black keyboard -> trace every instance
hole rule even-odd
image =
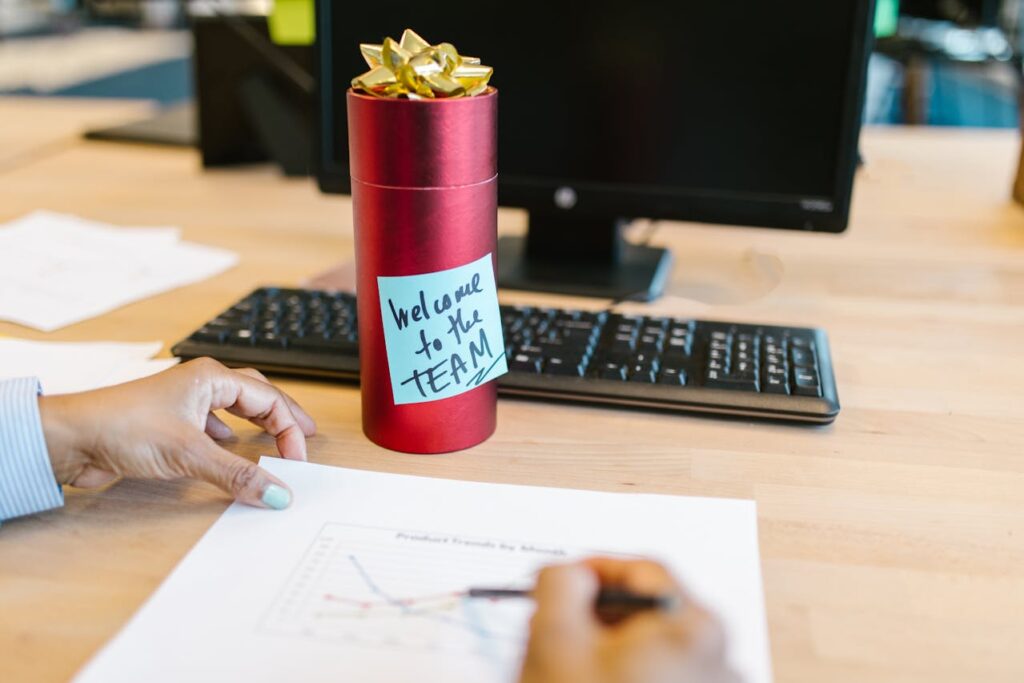
[[[589,311],[502,305],[501,309],[510,372],[497,380],[500,394],[551,400],[701,412],[824,424],[832,422],[840,410],[826,335],[821,329],[768,326]],[[261,287],[173,347],[173,354],[185,359],[209,355],[232,367],[249,366],[273,373],[358,380],[359,369],[355,295],[350,293]]]

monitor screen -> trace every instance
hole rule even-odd
[[[321,97],[321,184],[326,190],[347,191],[347,152],[344,93],[352,77],[366,70],[357,44],[398,36],[409,26],[431,42],[447,41],[494,67],[493,85],[499,90],[499,168],[501,204],[538,209],[551,204],[554,188],[571,186],[579,197],[578,210],[588,213],[701,220],[837,231],[845,227],[859,125],[870,11],[870,0],[790,0],[784,3],[747,2],[656,2],[651,0],[570,2],[525,0],[514,3],[482,3],[444,12],[429,3],[318,3]]]

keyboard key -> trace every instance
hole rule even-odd
[[[766,375],[763,387],[765,393],[780,394],[789,394],[789,387],[785,375],[771,374],[773,375]]]
[[[600,354],[600,361],[603,363],[619,365],[625,366],[631,363],[634,358],[634,354],[628,352],[606,351]]]
[[[820,396],[820,384],[818,376],[815,371],[801,368],[794,368],[793,375],[793,389],[795,394],[806,396]]]
[[[719,361],[723,363],[727,362],[730,354],[728,350],[716,348],[709,349],[708,356],[707,356],[709,361]]]
[[[652,361],[650,362],[636,362],[628,366],[628,373],[631,375],[635,373],[656,372],[659,368],[657,361]]]
[[[579,377],[583,375],[583,364],[574,358],[550,357],[545,361],[543,372],[546,374],[564,376],[572,376]]]
[[[629,376],[629,381],[641,383],[654,383],[656,378],[656,373],[651,369],[646,370],[631,372]]]
[[[561,310],[556,313],[555,318],[556,325],[559,325],[565,322],[569,322],[578,320],[581,313],[579,310]]]
[[[569,320],[567,321],[557,321],[555,327],[556,327],[562,330],[575,330],[590,333],[596,330],[597,324],[594,320]]]
[[[742,378],[730,376],[726,376],[711,378],[709,372],[709,377],[705,381],[704,386],[708,388],[746,391],[750,391],[754,392],[758,391],[758,383],[756,379],[752,378]]]
[[[655,353],[647,353],[637,353],[633,355],[630,361],[626,361],[627,364],[631,362],[635,364],[648,364],[657,363],[659,356]]]
[[[544,349],[537,344],[524,344],[519,346],[516,352],[518,354],[524,354],[533,357],[539,357],[543,355]]]
[[[603,363],[598,370],[598,377],[602,379],[617,380],[624,380],[626,376],[626,370],[625,366],[612,363]]]
[[[566,342],[566,340],[560,339],[547,339],[539,341],[535,345],[539,352],[546,356],[553,355],[560,355],[568,350],[578,348],[574,345]],[[525,349],[530,347],[524,347],[524,353]]]
[[[246,329],[239,329],[228,335],[226,339],[226,343],[237,346],[250,346],[253,342],[253,334],[252,330]]]
[[[676,386],[682,386],[686,384],[687,375],[685,370],[674,368],[663,368],[658,377],[658,383]]]
[[[636,343],[634,337],[623,335],[617,335],[612,341],[610,348],[612,351],[625,352],[633,352],[636,348]]]
[[[287,346],[287,342],[286,338],[274,332],[268,332],[254,335],[254,345],[259,347],[270,348],[284,348]]]
[[[689,367],[692,360],[692,356],[690,356],[668,351],[661,355],[659,359],[663,366],[676,367]]]
[[[799,346],[795,346],[790,350],[791,359],[794,365],[799,367],[814,368],[816,364],[816,359],[813,351]]]
[[[749,374],[753,375],[756,371],[756,365],[749,361],[744,361],[740,360],[733,364],[733,369],[734,373],[744,375]]]
[[[644,326],[647,328],[656,328],[663,331],[668,325],[672,324],[671,319],[664,317],[650,317],[645,320]]]
[[[229,333],[224,328],[213,328],[206,326],[193,333],[190,337],[194,341],[204,343],[210,343],[219,344],[223,343]]]
[[[535,373],[540,373],[542,359],[540,355],[529,354],[525,353],[517,353],[512,359],[510,366],[510,371],[516,372]]]
[[[590,345],[595,339],[597,335],[596,329],[589,331],[581,329],[571,329],[562,331],[555,331],[555,336],[569,341],[576,344],[585,345]]]
[[[656,353],[661,352],[662,346],[662,338],[651,335],[644,335],[639,338],[636,348],[639,352]]]
[[[629,315],[614,315],[612,318],[613,323],[617,325],[623,325],[621,324],[629,325],[633,327],[638,327],[643,324],[644,320],[643,316]]]
[[[756,345],[752,343],[748,342],[739,342],[734,346],[736,353],[750,355],[756,352]]]
[[[503,310],[502,320],[505,325],[509,325],[513,323],[523,324],[524,318],[532,312],[532,309],[528,307],[520,307],[516,307]]]
[[[684,338],[672,338],[664,348],[664,355],[667,357],[686,357],[690,356],[692,348]]]

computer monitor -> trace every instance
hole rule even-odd
[[[529,210],[529,231],[525,240],[502,239],[499,248],[499,284],[507,287],[606,297],[648,299],[658,296],[669,271],[669,255],[662,250],[622,241],[623,226],[631,218],[669,219],[840,233],[846,227],[855,167],[874,0],[811,0],[714,2],[522,0],[514,3],[477,3],[449,10],[427,3],[399,0],[387,3],[317,3],[320,132],[318,178],[324,192],[349,192],[345,91],[351,78],[366,70],[357,44],[396,37],[408,26],[432,42],[447,41],[494,67],[493,85],[499,90],[499,202]]]

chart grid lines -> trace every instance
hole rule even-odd
[[[472,655],[507,669],[522,654],[532,605],[527,601],[491,601],[468,598],[468,587],[482,583],[510,587],[531,586],[537,569],[554,561],[564,561],[587,553],[541,543],[329,522],[323,525],[265,614],[257,630],[263,634],[339,642],[357,646],[423,652],[456,652]]]

